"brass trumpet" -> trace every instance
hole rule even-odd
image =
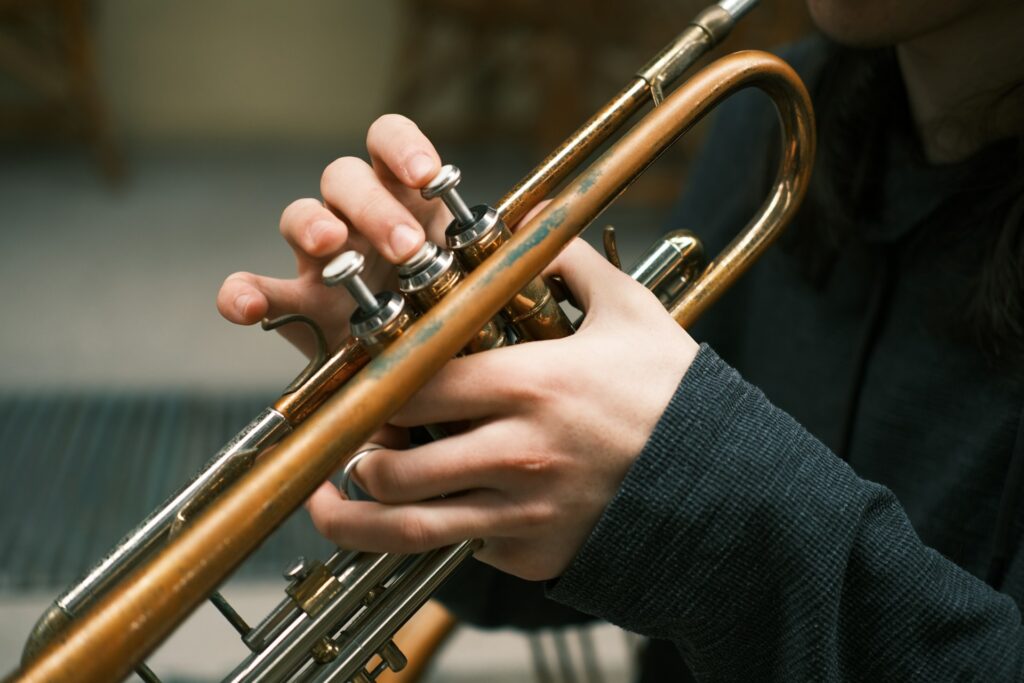
[[[386,669],[402,669],[405,661],[391,637],[478,543],[471,540],[415,558],[340,551],[323,563],[295,568],[287,599],[254,629],[245,625],[215,591],[233,569],[328,477],[346,465],[373,433],[448,360],[463,349],[505,309],[513,340],[559,336],[572,331],[539,278],[543,268],[677,138],[722,100],[741,88],[756,87],[767,93],[778,110],[783,140],[777,177],[760,211],[723,252],[705,265],[695,263],[696,243],[690,236],[675,236],[656,245],[631,273],[658,294],[675,320],[685,326],[695,320],[765,249],[792,218],[807,189],[814,152],[814,121],[807,91],[791,68],[774,56],[758,52],[739,52],[712,63],[667,96],[664,90],[723,37],[757,0],[723,0],[705,10],[619,93],[490,210],[496,226],[514,225],[649,100],[656,106],[514,234],[496,228],[498,236],[459,255],[468,271],[430,309],[371,350],[353,338],[329,355],[325,347],[283,395],[230,442],[193,481],[133,531],[98,566],[54,602],[31,636],[21,668],[10,681],[103,681],[121,679],[134,669],[146,680],[159,680],[140,662],[202,601],[209,598],[236,624],[253,653],[228,680],[370,681]]]

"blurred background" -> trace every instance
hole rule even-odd
[[[704,5],[690,0],[559,0],[291,0],[0,0],[0,358],[0,666],[12,668],[30,625],[51,599],[211,456],[221,444],[275,397],[304,361],[275,335],[231,326],[215,312],[214,297],[223,278],[238,269],[288,277],[294,263],[276,228],[281,210],[296,197],[317,196],[322,167],[341,155],[364,155],[365,128],[380,114],[397,111],[413,118],[436,143],[443,159],[463,168],[463,195],[472,202],[494,202],[563,138],[615,92]],[[530,643],[518,635],[462,629],[439,659],[430,680],[545,681],[529,653],[552,647],[547,640]],[[699,142],[700,130],[641,180],[602,220],[618,227],[625,262],[631,262],[664,228],[667,211],[683,186],[686,164]],[[251,616],[278,599],[280,570],[298,554],[319,555],[325,548],[299,513],[225,589]],[[155,657],[169,680],[208,680],[229,670],[240,649],[228,627],[204,616]],[[778,47],[810,28],[801,1],[777,0],[755,10],[722,48]],[[606,681],[627,680],[632,641],[606,626],[593,629]]]

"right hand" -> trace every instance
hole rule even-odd
[[[298,273],[294,279],[281,279],[245,272],[234,273],[223,282],[217,297],[218,311],[232,323],[247,325],[289,313],[303,313],[319,323],[332,346],[348,335],[348,320],[356,305],[344,290],[326,287],[321,281],[321,270],[328,261],[343,250],[355,249],[367,257],[364,277],[372,290],[393,289],[395,274],[393,266],[408,258],[423,244],[425,237],[443,245],[443,232],[452,216],[442,202],[423,200],[419,191],[439,172],[441,164],[436,149],[411,120],[394,114],[380,117],[370,126],[366,141],[370,164],[358,157],[343,157],[331,163],[322,174],[320,190],[324,201],[310,198],[296,200],[285,209],[280,220],[280,232],[295,253]],[[307,332],[290,324],[280,329],[283,335],[308,356],[314,348]]]

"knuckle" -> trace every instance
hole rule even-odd
[[[394,503],[399,500],[400,492],[404,490],[404,479],[399,467],[390,464],[373,468],[361,474],[361,482],[368,493],[380,502],[387,503]]]
[[[315,200],[307,198],[292,201],[284,210],[281,215],[279,225],[279,229],[282,235],[287,236],[295,233],[296,229],[306,222],[314,213],[314,206],[321,209],[321,205]]]
[[[549,452],[534,448],[522,448],[513,450],[508,456],[507,466],[518,472],[532,474],[546,474],[554,469],[554,458]]]
[[[534,407],[548,400],[553,392],[551,377],[546,373],[540,371],[528,364],[516,370],[516,375],[500,385],[505,398],[518,404]]]
[[[248,288],[255,288],[257,279],[254,274],[246,271],[239,271],[228,275],[222,283],[218,293],[218,297],[227,297],[237,293]]]
[[[309,514],[315,529],[322,536],[342,546],[346,538],[345,529],[341,517],[333,514],[329,511],[317,506],[311,506],[309,510]]]
[[[375,188],[367,190],[360,199],[360,204],[355,210],[352,219],[358,225],[363,228],[375,226],[383,221],[391,196],[387,191],[380,188]]]
[[[382,138],[393,132],[397,128],[406,128],[410,127],[415,128],[415,124],[408,118],[402,115],[394,113],[388,113],[377,118],[370,126],[367,133],[367,142],[369,143],[371,139]]]
[[[409,552],[421,552],[431,549],[436,535],[430,527],[423,516],[408,511],[399,518],[396,528],[396,535],[403,547]]]
[[[366,162],[357,157],[351,156],[348,156],[339,158],[332,162],[325,168],[321,178],[321,193],[325,196],[332,193],[332,188],[343,188],[346,183],[346,179],[359,172],[367,166]]]
[[[528,529],[546,527],[550,525],[555,516],[553,506],[546,502],[542,501],[526,505],[521,506],[518,511],[518,517],[521,527]]]

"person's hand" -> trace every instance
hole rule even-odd
[[[373,290],[386,289],[395,276],[392,266],[411,256],[422,244],[426,234],[443,245],[443,231],[452,217],[442,202],[422,200],[419,190],[440,171],[440,160],[433,146],[413,122],[394,114],[377,119],[366,134],[370,164],[356,157],[341,158],[329,165],[323,173],[320,190],[324,200],[299,199],[286,208],[280,220],[281,233],[294,252],[297,260],[297,278],[281,279],[244,272],[231,274],[222,285],[217,298],[218,311],[231,322],[246,325],[288,313],[303,313],[318,322],[333,345],[347,334],[347,321],[355,305],[345,293],[322,285],[321,270],[328,261],[343,250],[354,249],[363,253],[367,261],[364,277]],[[280,332],[309,356],[313,348],[307,331],[288,325]]]
[[[329,481],[319,488],[307,505],[317,530],[342,547],[372,551],[414,553],[472,538],[483,538],[485,545],[475,556],[505,571],[533,581],[552,578],[565,571],[643,447],[699,346],[670,318],[653,294],[608,263],[581,240],[575,240],[547,271],[562,276],[587,314],[579,331],[569,338],[528,343],[454,359],[390,421],[401,426],[458,422],[469,426],[457,435],[407,450],[376,450],[355,467],[355,479],[377,502],[347,501]]]

